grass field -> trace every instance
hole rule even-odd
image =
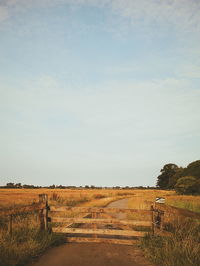
[[[38,201],[38,195],[43,193],[48,194],[49,203],[55,205],[84,206],[105,206],[109,203],[116,200],[129,197],[128,208],[149,209],[157,197],[166,197],[166,204],[182,208],[186,208],[190,210],[200,212],[200,196],[182,196],[176,195],[174,191],[146,190],[105,190],[89,189],[85,190],[73,189],[0,189],[0,209],[14,208],[17,206],[28,205]],[[0,217],[0,265],[15,265],[18,263],[25,263],[29,258],[37,255],[47,248],[48,246],[61,244],[64,240],[62,235],[44,232],[42,234],[39,230],[38,215],[35,211],[35,213],[21,215],[14,218],[14,230],[11,238],[7,231],[8,221],[7,217]],[[199,226],[192,222],[182,224],[176,224],[176,233],[172,238],[154,237],[148,236],[143,240],[141,244],[147,255],[155,265],[164,265],[168,266],[191,265],[198,265],[199,261],[200,248],[199,243]],[[129,219],[139,219],[139,217],[128,216]],[[183,234],[184,231],[191,232],[188,234]],[[179,257],[180,263],[175,260]],[[177,264],[172,264],[173,259]],[[185,264],[182,262],[184,257]],[[162,255],[164,259],[160,259]]]
[[[20,263],[25,264],[30,258],[39,254],[47,248],[47,247],[63,243],[64,239],[63,234],[58,234],[46,232],[40,232],[39,227],[38,212],[32,212],[34,213],[16,216],[13,220],[13,226],[14,228],[12,238],[8,233],[8,217],[0,217],[0,265],[3,266],[15,265]],[[48,194],[49,204],[57,205],[80,206],[105,206],[111,202],[121,198],[133,196],[133,191],[107,190],[97,190],[93,189],[89,190],[51,189],[0,189],[0,209],[9,209],[18,206],[30,205],[38,201],[38,194]]]
[[[43,193],[48,195],[49,201],[50,203],[54,203],[62,205],[64,204],[73,206],[86,202],[90,202],[93,200],[98,200],[104,198],[110,198],[117,197],[130,196],[135,194],[133,190],[111,190],[88,189],[84,190],[76,189],[0,189],[0,208],[6,208],[18,206],[27,205],[38,202],[38,195]]]

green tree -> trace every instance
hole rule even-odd
[[[172,188],[174,187],[170,185],[170,179],[171,181],[173,177],[176,173],[179,168],[177,168],[179,167],[175,164],[170,163],[165,165],[164,166],[161,170],[161,174],[157,177],[157,187],[158,187],[162,189],[167,189]]]
[[[182,173],[182,176],[193,176],[199,179],[200,179],[200,160],[196,160],[198,161],[195,161],[191,163],[187,166]]]
[[[179,178],[175,186],[175,189],[178,194],[200,194],[200,179],[197,178],[193,176],[185,176],[180,178]]]
[[[7,183],[6,186],[8,188],[15,188],[15,184],[10,182],[11,183]]]
[[[169,178],[169,182],[168,184],[169,188],[174,188],[179,178],[180,178],[184,175],[183,174],[185,168],[180,167],[175,170],[175,174],[170,176]]]

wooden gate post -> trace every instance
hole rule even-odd
[[[160,214],[160,230],[162,233],[164,226],[164,214],[163,210]]]
[[[46,194],[44,194],[45,206],[45,208],[43,212],[44,214],[44,224],[45,230],[48,230],[48,208],[49,210],[48,202],[48,195]]]
[[[152,204],[151,206],[151,216],[152,228],[152,232],[153,236],[155,232],[155,225],[154,212],[154,208]]]
[[[44,208],[39,210],[39,216],[40,226],[40,230],[47,230],[48,228],[48,195],[46,194],[39,194],[39,201],[40,203],[44,203],[45,205],[45,207]]]

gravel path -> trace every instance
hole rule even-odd
[[[115,201],[111,203],[108,206],[107,204],[107,208],[128,208],[128,199],[120,199],[122,200]],[[119,213],[117,214],[112,214],[113,217],[119,219],[126,219],[126,214],[124,213]]]

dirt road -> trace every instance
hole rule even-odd
[[[118,245],[108,244],[86,243],[67,243],[67,244],[57,247],[49,249],[44,255],[40,257],[38,261],[32,264],[32,266],[150,266],[150,263],[147,262],[141,250],[135,246]],[[128,199],[123,199],[118,201],[110,203],[107,207],[127,208],[128,203]],[[123,213],[115,215],[116,218],[124,219]]]
[[[122,200],[115,201],[111,203],[106,207],[108,208],[128,208],[128,199],[120,199]],[[117,214],[113,214],[111,215],[115,218],[121,219],[125,219],[126,218],[126,214],[124,213],[119,213]]]

